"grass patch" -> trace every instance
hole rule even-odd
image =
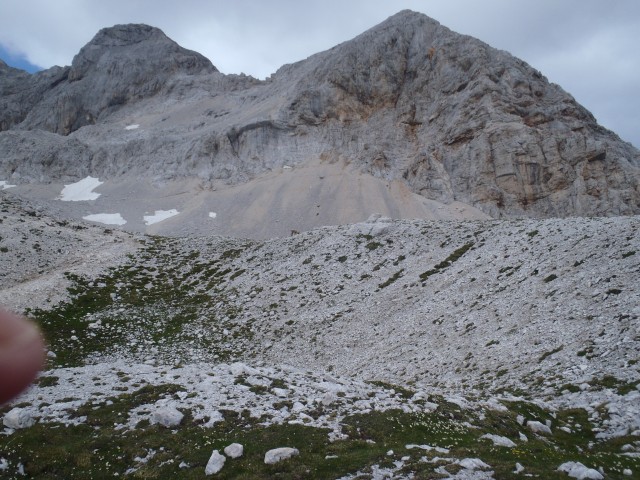
[[[620,380],[615,377],[611,375],[604,375],[606,376],[589,381],[588,384],[592,386],[593,389],[598,390],[609,389],[614,390],[620,395],[625,395],[630,392],[635,390],[637,386],[640,382],[625,382],[624,380]]]
[[[86,423],[75,426],[41,423],[0,438],[0,451],[12,467],[22,462],[27,476],[38,478],[111,478],[124,475],[130,469],[133,478],[203,478],[205,466],[214,448],[221,451],[232,442],[242,443],[246,452],[240,459],[229,459],[216,478],[287,479],[318,479],[333,478],[368,470],[372,465],[390,466],[401,457],[408,457],[400,473],[418,478],[436,478],[434,470],[440,466],[457,469],[452,461],[430,463],[420,462],[421,457],[480,458],[491,466],[497,478],[511,478],[515,462],[521,463],[529,474],[542,478],[567,478],[555,470],[564,461],[579,461],[588,466],[603,466],[609,478],[622,478],[622,469],[640,470],[640,460],[621,455],[621,445],[633,442],[632,436],[603,442],[596,439],[584,410],[565,410],[552,414],[539,406],[525,402],[504,402],[509,411],[486,410],[482,412],[464,409],[439,397],[429,397],[439,406],[433,411],[408,413],[401,410],[377,411],[347,416],[341,423],[346,439],[330,443],[326,429],[294,424],[263,426],[264,419],[251,418],[248,411],[237,412],[222,410],[224,420],[207,429],[195,421],[188,410],[179,427],[168,429],[142,420],[134,430],[117,429],[116,425],[126,423],[131,409],[169,397],[176,398],[181,386],[168,384],[145,387],[135,392],[112,397],[111,402],[79,407],[77,416],[86,415]],[[266,450],[284,446],[299,448],[301,455],[274,465],[265,465],[263,460]],[[553,434],[539,437],[526,430],[515,419],[520,414],[527,420],[553,421]],[[491,442],[479,439],[486,432],[510,438],[518,444],[516,448],[495,447]],[[406,448],[409,443],[449,449],[447,454]],[[384,388],[392,388],[406,398],[414,393],[393,385],[381,383]],[[527,431],[528,443],[518,440],[521,431]],[[148,463],[141,463],[135,458],[148,458]],[[386,456],[388,449],[395,452],[393,456]],[[179,468],[182,461],[189,467]],[[558,427],[567,427],[567,433]]]
[[[552,355],[559,352],[563,349],[563,346],[562,345],[550,351],[544,352],[537,361],[540,363]]]
[[[424,282],[428,277],[440,272],[450,266],[472,248],[474,244],[473,242],[470,242],[457,249],[448,256],[445,260],[434,266],[434,268],[423,273],[419,275],[420,279]]]
[[[378,242],[372,241],[365,245],[366,248],[371,251],[378,249],[378,248],[383,246],[384,245]]]
[[[49,363],[53,366],[81,366],[88,357],[108,353],[114,353],[121,349],[135,353],[155,348],[161,350],[161,355],[172,361],[185,350],[175,348],[179,344],[189,344],[188,354],[196,355],[203,352],[227,359],[231,354],[227,347],[228,342],[219,334],[197,335],[204,328],[211,330],[210,323],[221,325],[223,319],[234,319],[240,310],[228,302],[227,277],[233,270],[229,265],[229,259],[237,256],[240,249],[225,250],[217,260],[202,259],[197,251],[181,251],[174,240],[152,237],[136,256],[131,255],[128,262],[112,269],[92,280],[67,272],[69,299],[49,309],[28,309],[25,313],[40,325],[50,349],[55,352],[56,358]],[[234,278],[245,272],[238,270],[229,277]],[[240,333],[250,337],[249,328]]]
[[[378,288],[382,289],[390,285],[396,281],[401,277],[404,270],[405,269],[402,269],[397,272],[391,277],[384,282],[378,285]]]

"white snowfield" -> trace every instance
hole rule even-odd
[[[11,188],[16,187],[16,185],[11,185],[6,181],[0,181],[0,186],[2,190],[5,190]]]
[[[173,209],[169,210],[156,210],[153,215],[146,215],[142,217],[146,225],[151,225],[162,221],[177,215],[180,213],[177,209]]]
[[[84,216],[82,218],[89,221],[101,223],[109,225],[125,225],[127,222],[120,213],[109,214],[107,213],[101,213],[97,214],[93,214]]]
[[[93,190],[104,183],[98,180],[100,179],[89,176],[82,180],[65,186],[61,192],[59,200],[66,201],[81,201],[96,200],[100,195],[99,193],[93,192]]]

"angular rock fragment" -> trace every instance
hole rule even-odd
[[[294,456],[299,455],[299,450],[295,448],[286,447],[282,447],[267,451],[264,458],[264,464],[274,464],[279,462],[290,458]]]
[[[151,415],[150,422],[153,424],[159,424],[169,428],[172,427],[178,426],[181,422],[184,416],[185,415],[174,407],[164,407],[154,411]]]
[[[214,450],[205,468],[205,475],[211,475],[220,472],[223,467],[226,460],[226,457],[218,452],[218,450]]]
[[[9,428],[16,429],[21,429],[30,427],[35,424],[35,420],[32,416],[27,410],[20,408],[15,407],[11,410],[5,414],[3,421],[4,425]]]
[[[228,446],[224,448],[224,451],[225,455],[231,458],[238,458],[242,456],[244,450],[243,445],[242,445],[238,443],[233,443]]]

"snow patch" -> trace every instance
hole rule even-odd
[[[111,214],[103,213],[98,214],[93,214],[82,217],[85,220],[101,223],[109,225],[123,225],[127,223],[120,213]]]
[[[2,187],[2,190],[7,190],[5,189],[16,187],[16,185],[11,185],[6,181],[0,181],[0,187]]]
[[[82,201],[95,200],[101,195],[92,191],[105,182],[98,181],[100,179],[89,176],[82,180],[65,186],[61,192],[59,199],[63,201]]]
[[[125,127],[125,130],[133,130],[138,129],[140,125],[138,124],[132,124]]]
[[[153,215],[146,215],[142,217],[146,225],[151,225],[165,220],[179,214],[178,210],[174,209],[169,210],[156,210]]]
[[[217,213],[215,212],[209,212],[209,217],[213,219],[215,219],[217,217]]]

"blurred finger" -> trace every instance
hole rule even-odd
[[[42,367],[44,362],[44,343],[39,330],[34,323],[14,314],[0,310],[0,404],[14,398],[30,384]]]

